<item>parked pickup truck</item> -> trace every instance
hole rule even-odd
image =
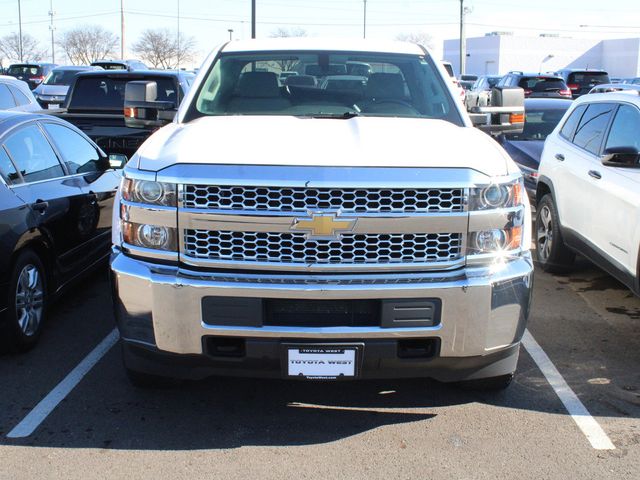
[[[152,135],[127,164],[114,217],[111,269],[116,317],[123,344],[124,363],[130,378],[139,385],[171,378],[199,379],[211,375],[246,375],[320,380],[366,378],[425,377],[495,388],[506,388],[513,376],[529,310],[533,267],[529,250],[531,214],[520,171],[507,154],[492,138],[473,127],[442,66],[423,48],[414,44],[312,39],[273,39],[229,42],[210,54],[173,121]],[[332,67],[358,61],[372,66],[362,90],[279,84],[278,75],[283,70],[315,75],[318,85],[332,75]],[[157,100],[155,82],[130,82],[125,89],[131,126],[167,123],[166,103]],[[509,112],[497,103],[498,117]],[[505,130],[505,121],[493,126]]]
[[[68,121],[78,127],[108,154],[123,154],[130,158],[151,133],[157,128],[153,126],[135,129],[127,128],[124,118],[124,103],[125,87],[128,81],[153,80],[158,86],[158,99],[166,102],[175,109],[187,92],[194,75],[180,71],[94,71],[78,74],[71,85],[62,109],[47,110],[48,113]]]

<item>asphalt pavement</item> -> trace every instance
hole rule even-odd
[[[166,389],[144,390],[130,386],[123,372],[118,343],[107,351],[27,437],[11,439],[9,435],[114,329],[106,270],[100,271],[76,286],[55,305],[38,348],[25,354],[0,356],[0,479],[95,478],[207,478],[244,479],[248,478],[489,479],[501,478],[544,479],[636,479],[640,473],[640,300],[606,274],[583,260],[571,275],[553,276],[537,271],[529,332],[567,387],[550,382],[527,349],[522,347],[517,377],[508,390],[498,393],[464,391],[428,380],[368,381],[345,383],[316,383],[228,378],[214,378]],[[613,448],[597,449],[579,425],[586,418],[592,419]],[[573,416],[558,397],[572,392],[588,414]]]

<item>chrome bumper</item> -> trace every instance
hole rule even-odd
[[[134,259],[114,248],[111,259],[112,283],[117,323],[122,337],[127,342],[150,346],[166,352],[185,354],[203,354],[203,337],[212,335],[252,338],[279,338],[312,339],[324,341],[347,339],[396,339],[437,337],[441,340],[440,357],[462,357],[486,355],[518,343],[523,333],[528,315],[532,288],[533,265],[529,254],[509,262],[488,267],[470,267],[450,272],[419,274],[334,275],[209,273],[195,272]],[[371,327],[279,327],[213,326],[202,321],[202,298],[210,296],[261,298],[332,299],[438,298],[442,301],[441,321],[437,326],[393,328]]]

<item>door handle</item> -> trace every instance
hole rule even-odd
[[[590,170],[588,173],[590,176],[596,179],[601,179],[601,175],[600,172],[594,170]]]
[[[41,200],[37,200],[35,203],[31,204],[31,208],[35,211],[36,211],[42,214],[45,212],[49,205],[49,203],[45,201]]]
[[[564,161],[565,159],[564,155],[559,153],[557,153],[556,155],[555,153],[555,158],[560,161]]]

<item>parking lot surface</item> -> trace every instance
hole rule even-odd
[[[596,449],[578,425],[580,418],[574,420],[528,350],[522,347],[517,377],[509,389],[499,393],[466,391],[427,380],[312,383],[229,378],[216,378],[167,389],[145,390],[135,388],[127,382],[120,360],[119,344],[111,348],[26,438],[10,438],[9,434],[114,328],[106,269],[79,284],[56,304],[38,348],[26,354],[0,356],[0,478],[230,478],[410,478],[414,479],[553,478],[638,478],[640,460],[640,300],[603,272],[582,260],[572,275],[556,276],[536,272],[534,305],[529,325],[530,334],[615,448]]]

